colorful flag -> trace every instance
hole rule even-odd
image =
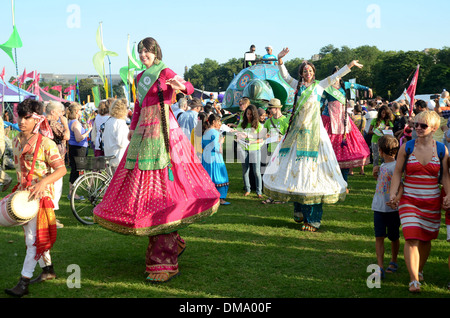
[[[94,86],[93,88],[92,86],[92,91],[94,99],[94,103],[96,107],[98,107],[100,102],[100,95],[99,88],[98,86]]]
[[[0,45],[0,48],[8,54],[8,55],[16,66],[17,66],[17,61],[15,61],[12,53],[12,49],[14,48],[18,48],[22,47],[22,42],[20,38],[19,34],[15,25],[15,7],[14,0],[11,0],[12,6],[12,19],[13,31],[9,39],[4,44]]]
[[[108,80],[106,76],[105,78],[104,84],[105,94],[106,95],[105,98],[108,99],[109,97],[108,82]]]
[[[69,93],[74,90],[76,89],[75,85],[71,85],[67,87],[64,91],[64,93]]]
[[[79,84],[77,76],[76,77],[76,94],[78,103],[81,103],[80,99]]]
[[[18,78],[19,83],[19,87],[21,87],[25,81],[27,77],[26,69],[24,69],[24,71],[21,77],[20,75]]]
[[[1,73],[0,74],[0,78],[1,78],[3,82],[5,82],[4,78],[5,74],[5,67],[3,67],[3,69]]]
[[[105,47],[103,43],[102,34],[102,29],[101,22],[100,24],[97,31],[96,37],[96,41],[100,51],[95,54],[93,58],[93,61],[94,67],[102,80],[104,84],[106,79],[105,73],[104,66],[104,58],[107,56],[118,56],[118,54],[114,52],[110,51],[108,51]]]
[[[62,98],[62,86],[60,85],[55,86],[51,87],[51,89],[58,91],[59,91],[59,97]]]
[[[13,32],[8,40],[0,46],[1,49],[10,57],[14,64],[16,63],[13,56],[12,49],[15,48],[19,48],[23,45],[17,30],[15,26],[13,26]]]
[[[410,99],[410,104],[409,115],[411,116],[414,106],[414,99],[417,85],[419,69],[420,65],[418,65],[412,80],[406,92]]]

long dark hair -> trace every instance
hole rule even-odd
[[[251,104],[246,108],[246,109],[243,114],[243,118],[241,123],[241,127],[245,129],[248,125],[247,112],[249,112],[250,111],[252,115],[251,127],[255,129],[257,129],[259,125],[259,117],[257,109],[255,105]]]
[[[394,117],[389,107],[385,105],[384,105],[379,108],[377,116],[375,128],[378,127],[382,120],[384,120],[387,128],[388,126],[389,128],[390,123],[393,123],[394,119],[393,117]],[[385,118],[381,118],[381,114],[384,109],[385,113]]]

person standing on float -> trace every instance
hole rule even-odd
[[[285,201],[294,200],[294,220],[299,223],[303,221],[302,231],[317,231],[320,226],[323,212],[322,203],[336,203],[339,199],[345,199],[347,184],[343,178],[329,137],[322,123],[320,115],[320,100],[324,90],[338,78],[347,74],[353,66],[362,67],[357,61],[353,61],[334,74],[321,81],[315,81],[315,66],[311,63],[304,60],[299,69],[299,81],[291,77],[283,63],[282,59],[290,50],[286,47],[278,55],[280,74],[287,83],[296,90],[296,94],[293,111],[288,128],[284,138],[278,145],[269,162],[264,175],[264,193],[275,200]]]
[[[177,230],[207,217],[216,212],[220,203],[220,195],[197,157],[191,144],[179,126],[170,108],[175,90],[190,96],[194,91],[192,84],[184,80],[163,64],[161,48],[155,39],[148,37],[138,43],[139,58],[147,69],[137,76],[137,98],[131,123],[129,136],[130,144],[118,167],[101,203],[94,209],[94,220],[105,228],[119,233],[150,237],[146,257],[147,281],[154,283],[165,282],[179,274],[178,265],[178,256],[185,249],[185,243],[178,234]]]

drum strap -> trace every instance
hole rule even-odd
[[[36,163],[37,156],[42,139],[42,136],[39,132],[38,135],[38,140],[37,140],[33,158],[33,160],[31,168],[26,178],[27,182],[26,186],[27,188],[32,185],[31,184],[31,183],[33,176],[35,165],[35,161]]]

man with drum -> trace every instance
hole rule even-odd
[[[52,138],[53,134],[43,113],[43,104],[37,101],[28,99],[19,104],[17,108],[19,127],[21,131],[13,141],[13,154],[18,183],[14,188],[12,194],[5,197],[0,203],[0,207],[9,209],[7,215],[21,215],[20,221],[16,225],[23,225],[26,245],[26,254],[19,282],[14,288],[4,290],[7,294],[19,297],[28,294],[28,284],[56,278],[50,256],[50,251],[56,239],[56,221],[53,208],[54,182],[66,175],[66,169],[57,147]],[[32,200],[37,202],[35,211],[31,211],[30,207],[25,208],[20,204],[21,200],[16,200],[14,205],[14,196],[25,195],[29,200],[26,204],[32,204]],[[30,282],[37,262],[44,270],[37,278]],[[26,215],[29,211],[29,219],[24,222]],[[6,215],[2,210],[0,215]],[[6,199],[10,202],[5,204]]]

